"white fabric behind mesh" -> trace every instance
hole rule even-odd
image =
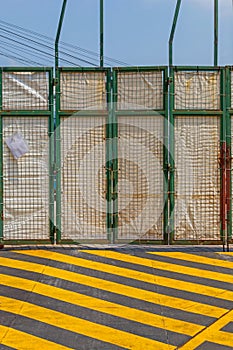
[[[48,100],[49,91],[49,87],[48,72],[2,72],[2,110],[31,110],[36,109],[45,110],[49,109]]]
[[[60,110],[84,110],[89,108],[97,110],[102,110],[107,108],[106,103],[106,91],[105,72],[61,72],[60,85]]]
[[[220,109],[220,72],[175,72],[174,78],[175,80],[175,109],[199,109],[216,110]]]
[[[119,222],[118,239],[162,239],[163,207],[163,116],[150,116],[118,117],[119,129],[118,152],[118,165],[119,169],[118,178],[118,198]]]
[[[198,240],[209,240],[220,239],[220,174],[218,161],[219,155],[219,147],[220,121],[218,117],[197,116],[197,117],[192,116],[190,117],[176,117],[175,122],[175,165],[176,169],[175,198],[175,239]]]
[[[4,212],[4,239],[49,239],[49,151],[48,128],[48,119],[41,117],[21,117],[16,119],[15,117],[3,117],[3,141],[17,131],[21,133],[27,142],[29,147],[29,152],[16,161],[4,141],[3,143],[3,186],[4,190],[3,194]]]
[[[159,71],[151,71],[149,72],[118,72],[117,77],[117,87],[118,91],[117,100],[117,109],[120,110],[150,109],[161,110],[163,109],[163,72]]]
[[[105,117],[91,117],[73,116],[75,117],[62,118],[60,127],[61,135],[61,147],[62,181],[61,185],[62,191],[62,211],[61,215],[62,229],[62,235],[63,239],[73,239],[82,240],[89,239],[106,239],[106,191],[105,168]]]

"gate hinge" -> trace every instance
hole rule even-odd
[[[53,78],[52,83],[53,86],[56,86],[58,83],[58,79],[57,78]]]

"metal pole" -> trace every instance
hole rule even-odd
[[[169,40],[169,66],[171,67],[173,64],[173,42],[176,26],[179,13],[181,2],[181,0],[177,0],[177,2],[174,16],[173,21],[172,27]]]
[[[60,242],[61,238],[61,169],[60,162],[61,164],[60,139],[60,118],[59,114],[60,106],[60,90],[59,67],[58,69],[59,61],[59,53],[58,48],[61,31],[67,2],[67,0],[63,0],[63,4],[62,7],[59,21],[57,31],[55,42],[55,75],[56,103],[55,116],[56,120],[55,139],[55,158],[55,166],[54,166],[56,173],[56,198],[57,202],[56,211],[56,242]]]
[[[104,23],[104,19],[103,12],[104,8],[103,4],[103,0],[100,0],[100,67],[103,67],[104,63],[104,58],[103,49],[104,43],[103,45],[104,39],[103,31]]]
[[[218,64],[218,0],[214,0],[214,66],[217,66]]]
[[[62,8],[58,25],[56,37],[55,42],[55,68],[57,68],[59,63],[59,60],[58,47],[61,31],[62,26],[65,12],[67,1],[68,0],[63,0],[63,3]]]

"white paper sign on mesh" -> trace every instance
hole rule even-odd
[[[25,154],[29,152],[29,148],[27,143],[25,139],[23,137],[21,133],[17,132],[15,132],[12,136],[8,137],[5,141],[12,154],[15,159],[17,159],[21,157]]]

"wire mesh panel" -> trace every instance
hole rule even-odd
[[[53,226],[52,170],[52,149],[50,139],[53,127],[53,120],[52,69],[34,68],[3,68],[1,72],[1,93],[0,97],[2,107],[0,125],[2,133],[1,138],[1,168],[2,172],[1,183],[2,190],[1,195],[1,240],[6,243],[39,242],[37,241],[51,242]]]
[[[3,236],[4,240],[28,240],[49,239],[50,235],[49,219],[49,153],[48,118],[29,116],[23,117],[7,116],[3,118],[3,221]],[[15,159],[14,154],[7,145],[6,141],[17,135],[21,135],[21,139],[27,143],[28,151],[21,157]]]
[[[175,91],[175,109],[194,110],[220,110],[220,72],[197,71],[178,71],[174,73]]]
[[[18,72],[10,71],[2,72],[2,110],[49,110],[49,101],[48,97],[49,93],[49,83],[48,85],[49,76],[48,72],[44,71],[40,72],[36,71],[16,71]]]
[[[92,109],[99,110],[106,109],[106,86],[105,72],[92,71],[62,71],[60,75],[60,110],[81,110]]]
[[[123,72],[119,71],[117,75],[117,110],[132,110],[139,109],[146,110],[144,109],[162,110],[164,105],[164,96],[163,71],[150,70],[152,71],[142,71],[134,72],[136,71]]]
[[[88,241],[107,240],[107,210],[106,193],[107,189],[106,184],[106,124],[108,116],[107,107],[107,75],[108,70],[90,69],[65,69],[61,68],[59,82],[60,90],[60,109],[59,120],[60,126],[58,132],[60,135],[59,145],[60,151],[60,183],[61,193],[60,204],[58,201],[58,213],[57,218],[61,233],[61,241]],[[77,111],[72,114],[66,111]]]
[[[61,118],[60,132],[61,138],[61,170],[62,174],[61,181],[62,194],[61,203],[61,225],[62,239],[83,240],[96,239],[106,239],[106,204],[105,147],[105,117],[91,116],[77,116]]]
[[[119,137],[118,144],[118,239],[141,240],[163,240],[163,207],[164,203],[163,188],[163,130],[164,120],[163,116],[148,116],[142,115],[140,116],[129,116],[131,117],[118,116],[118,133]]]
[[[145,241],[152,240],[163,240],[164,212],[164,143],[165,107],[165,71],[162,69],[127,69],[115,70],[115,83],[116,119],[118,126],[117,135],[113,135],[117,138],[117,161],[118,165],[117,174],[117,213],[118,217],[117,236],[118,240],[141,240]]]
[[[219,117],[201,116],[177,116],[175,119],[175,154],[176,166],[175,225],[175,239],[180,240],[220,240],[220,182],[219,149],[220,121]]]

